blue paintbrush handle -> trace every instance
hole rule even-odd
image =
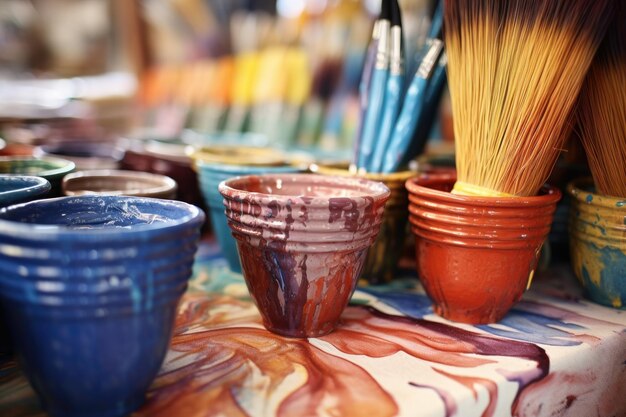
[[[386,69],[380,69],[376,68],[372,76],[370,88],[370,94],[360,142],[360,149],[357,164],[358,168],[367,168],[372,154],[377,132],[379,127],[380,114],[383,103],[388,72]]]
[[[379,131],[370,163],[367,168],[368,172],[379,172],[382,166],[384,154],[388,144],[399,112],[402,97],[402,93],[404,74],[398,74],[396,75],[390,75],[387,82],[383,113]]]
[[[400,165],[408,164],[414,157],[422,152],[424,148],[430,132],[437,116],[437,112],[441,96],[446,79],[446,72],[447,60],[444,53],[440,58],[437,66],[434,71],[425,91],[425,100],[423,106],[423,110],[420,116],[409,148],[401,161]]]
[[[368,105],[368,101],[370,93],[371,80],[376,58],[376,53],[378,45],[378,39],[373,39],[370,43],[366,52],[361,79],[359,85],[360,109],[360,114],[354,142],[354,149],[353,162],[357,164],[364,122]]]
[[[385,153],[382,169],[384,173],[394,172],[398,167],[406,151],[410,146],[412,137],[422,110],[425,99],[425,91],[429,80],[419,76],[415,76],[409,88],[400,114],[397,121],[388,147]]]
[[[443,23],[443,0],[438,0],[436,8],[433,17],[428,37],[431,38],[439,38],[441,34]]]

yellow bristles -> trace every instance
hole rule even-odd
[[[457,175],[458,181],[502,194],[525,196],[535,195],[549,176],[565,140],[571,131],[573,110],[587,71],[606,29],[611,1],[564,0],[446,0],[444,15],[444,36],[448,60],[448,75],[454,122]]]
[[[577,115],[580,136],[585,149],[597,192],[614,197],[626,197],[626,5],[619,1],[613,21],[590,69],[582,90]]]

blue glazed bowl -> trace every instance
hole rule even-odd
[[[171,335],[177,304],[187,285],[204,215],[197,207],[177,201],[117,196],[81,196],[41,200],[0,209],[0,297],[20,362],[47,412],[54,416],[122,416],[130,413],[143,402],[145,392],[162,363]]]
[[[0,207],[4,207],[8,205],[28,201],[43,196],[50,191],[50,183],[44,178],[32,176],[22,176],[0,175]],[[11,353],[9,338],[4,322],[4,319],[0,312],[0,354]],[[0,143],[0,148],[4,146]]]
[[[44,195],[49,192],[51,187],[49,182],[45,178],[32,176],[20,176],[0,175],[0,207],[4,207],[13,204],[32,200],[36,198]]]
[[[34,310],[21,303],[6,302],[7,315],[18,349],[18,359],[30,382],[37,393],[44,409],[52,416],[95,416],[99,417],[128,415],[143,403],[145,393],[158,371],[165,355],[172,331],[177,305],[177,300],[139,313],[131,312],[114,312],[98,317],[89,316],[69,317],[50,313],[50,309]]]
[[[61,182],[64,176],[76,169],[74,162],[58,158],[38,158],[22,156],[16,156],[14,157],[0,157],[0,174],[9,174],[25,176],[38,176],[47,179],[51,185],[51,189],[49,195],[53,197],[61,196]]]
[[[209,208],[210,218],[215,235],[223,255],[226,259],[231,270],[238,273],[242,271],[235,239],[233,238],[224,213],[223,198],[218,190],[218,186],[221,182],[233,177],[258,174],[271,173],[292,173],[301,172],[300,168],[293,166],[247,166],[216,164],[209,164],[200,162],[196,162],[196,167],[198,172],[201,189],[206,203]]]

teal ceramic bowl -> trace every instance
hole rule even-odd
[[[61,182],[64,176],[76,169],[74,162],[59,158],[45,158],[23,157],[0,157],[0,174],[8,174],[26,176],[36,176],[44,178],[51,184],[50,197],[57,197],[61,195]]]
[[[24,202],[32,200],[42,196],[49,192],[51,187],[49,181],[42,177],[30,176],[22,176],[0,175],[0,207],[4,207],[12,204]]]

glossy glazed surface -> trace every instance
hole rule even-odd
[[[51,185],[45,178],[32,176],[14,176],[0,175],[0,207],[4,207],[13,204],[28,201],[43,196],[50,191]]]
[[[47,412],[54,416],[124,416],[142,404],[145,392],[160,366],[169,342],[178,301],[186,289],[198,243],[199,231],[204,215],[197,207],[180,202],[135,197],[83,196],[41,200],[0,209],[0,296],[21,364]]]
[[[567,189],[572,201],[569,223],[571,262],[572,267],[577,277],[584,287],[588,296],[594,301],[604,305],[622,309],[626,308],[626,197],[620,198],[602,196],[596,193],[591,180],[581,179],[569,184]]]
[[[560,197],[558,189],[551,187],[545,188],[543,194],[535,197],[507,198],[471,197],[454,195],[449,192],[456,178],[449,174],[423,174],[416,178],[408,180],[410,223],[416,238],[416,253],[418,273],[427,292],[433,300],[435,311],[447,319],[474,324],[498,322],[521,297],[525,289],[531,284],[544,240],[549,232],[556,203]]]
[[[308,174],[272,174],[260,176],[248,176],[231,179],[220,184],[219,191],[223,196],[229,225],[237,242],[244,277],[251,294],[260,310],[266,328],[276,333],[293,337],[317,337],[331,332],[337,325],[340,316],[354,290],[363,267],[367,250],[377,237],[384,210],[390,191],[384,184],[356,178],[336,177]]]

